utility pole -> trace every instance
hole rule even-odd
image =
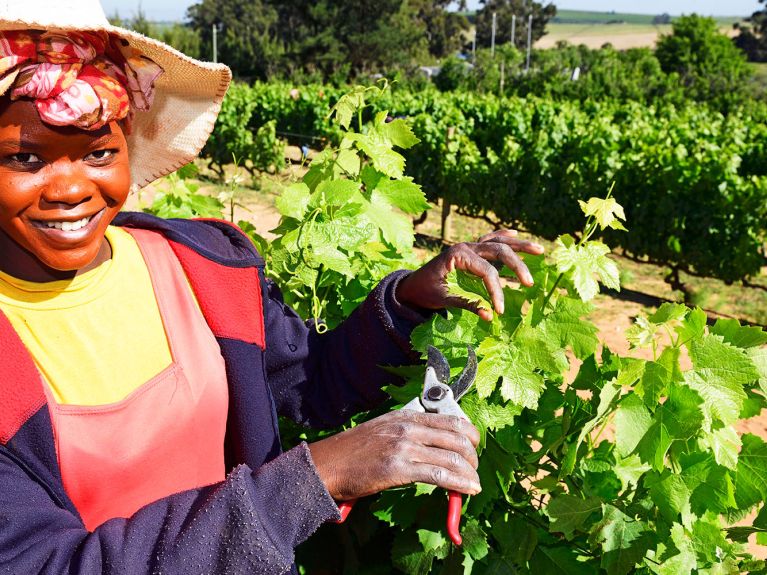
[[[472,64],[476,64],[476,29],[475,32],[474,36],[472,40]]]
[[[494,57],[495,49],[496,24],[497,22],[496,18],[496,14],[497,13],[493,12],[492,17],[491,40],[491,57]]]
[[[532,27],[533,17],[531,13],[528,18],[527,43],[527,48],[526,65],[525,72],[528,72],[530,67],[531,50],[532,36]]]
[[[515,42],[516,34],[516,15],[512,15],[511,34],[511,43],[512,47],[516,46]]]
[[[218,63],[217,56],[217,24],[213,22],[212,27],[212,45],[213,59],[213,63]]]

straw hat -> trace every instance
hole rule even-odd
[[[214,126],[224,96],[231,80],[231,72],[226,65],[197,61],[160,42],[132,31],[110,25],[98,0],[0,0],[0,30],[38,30],[61,31],[84,30],[106,31],[127,40],[131,45],[163,68],[165,72],[156,80],[154,103],[148,111],[136,111],[131,135],[127,137],[132,174],[132,189],[136,190],[192,161],[203,147]]]

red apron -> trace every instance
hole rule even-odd
[[[224,441],[228,403],[228,388],[224,362],[217,343],[194,299],[183,270],[167,241],[159,234],[146,230],[126,229],[137,241],[148,268],[172,357],[172,364],[119,402],[98,406],[58,405],[45,385],[64,487],[90,532],[110,518],[131,516],[144,505],[174,493],[219,482],[225,478]]]

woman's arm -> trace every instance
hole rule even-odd
[[[306,445],[302,444],[252,472],[246,465],[238,467],[221,483],[176,494],[147,505],[129,519],[111,519],[89,534],[77,516],[56,504],[47,490],[19,465],[6,449],[0,447],[0,574],[114,574],[147,575],[156,573],[186,575],[194,573],[217,574],[234,573],[273,574],[288,571],[293,561],[293,549],[324,522],[339,517],[337,508],[317,474]]]

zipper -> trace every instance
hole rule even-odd
[[[54,502],[60,507],[64,509],[68,508],[62,499],[50,485],[49,483],[44,480],[20,458],[4,445],[0,443],[0,454],[1,454],[7,457],[35,481],[42,486]]]

